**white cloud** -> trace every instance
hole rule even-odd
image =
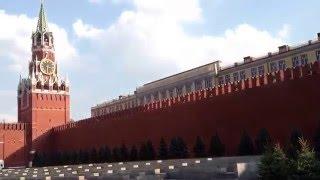
[[[284,38],[288,38],[288,37],[290,34],[291,29],[290,25],[286,24],[284,24],[282,28],[278,33],[279,37]]]
[[[240,60],[246,56],[258,56],[267,54],[267,52],[276,50],[278,46],[283,44],[284,38],[289,32],[289,26],[286,24],[279,34],[274,35],[264,30],[258,29],[249,24],[240,24],[237,26],[226,30],[223,35],[216,36],[210,35],[192,35],[187,33],[184,27],[184,23],[197,23],[202,21],[202,15],[198,0],[152,0],[148,1],[140,0],[133,0],[134,10],[129,10],[122,12],[117,21],[105,29],[99,29],[84,23],[79,19],[73,26],[78,38],[91,38],[95,43],[93,49],[100,49],[101,56],[107,59],[118,58],[121,62],[127,73],[135,73],[137,78],[151,74],[162,74],[170,67],[175,67],[179,71],[184,70],[216,60],[221,60],[225,66]]]
[[[3,59],[7,59],[11,61],[10,68],[13,70],[25,73],[26,71],[28,61],[30,61],[31,55],[30,46],[31,48],[31,39],[32,29],[36,27],[37,18],[31,18],[25,15],[15,15],[7,14],[4,10],[0,10],[0,55]],[[62,28],[55,24],[49,22],[49,28],[54,34],[55,38],[56,52],[56,56],[58,61],[63,63],[73,58],[77,55],[76,50],[69,41],[67,32]]]
[[[103,34],[103,30],[102,30],[95,28],[91,25],[85,24],[79,19],[73,24],[73,28],[75,31],[75,33],[78,37],[83,38],[93,38],[99,36],[102,32]]]

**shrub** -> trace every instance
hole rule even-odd
[[[110,148],[107,146],[105,146],[104,149],[103,158],[104,162],[111,162],[112,160],[112,154]]]
[[[314,139],[315,152],[319,160],[320,158],[320,124],[316,130],[315,134]]]
[[[171,143],[170,141],[169,152],[169,157],[172,158],[178,158],[179,154],[177,139],[176,138],[172,138]]]
[[[156,155],[153,145],[151,141],[147,141],[146,146],[146,159],[149,160],[154,160],[156,156]]]
[[[71,155],[71,163],[74,164],[78,164],[79,163],[78,160],[78,153],[75,151],[73,151]]]
[[[267,147],[271,145],[271,139],[269,134],[267,130],[267,129],[264,128],[260,130],[255,141],[256,149],[257,154],[261,154],[265,152],[267,148]]]
[[[268,149],[262,156],[260,164],[258,165],[259,171],[259,173],[263,180],[264,179],[268,179],[266,180],[273,179],[287,179],[288,175],[288,162],[285,154],[281,148],[279,144],[278,144],[272,149]]]
[[[247,133],[248,132],[244,131],[241,137],[240,143],[238,147],[238,153],[240,156],[249,155],[253,155],[254,153],[254,149],[252,141],[250,137]]]
[[[126,147],[123,143],[120,150],[121,156],[121,157],[120,161],[127,161],[129,159],[129,155],[127,147]]]
[[[133,145],[130,152],[130,158],[128,158],[132,161],[134,161],[138,160],[138,151],[136,147],[136,146]]]
[[[96,149],[94,148],[93,147],[90,153],[90,155],[89,162],[94,163],[96,163],[98,159],[98,155]]]
[[[296,168],[297,166],[297,174],[305,178],[311,178],[317,175],[320,175],[320,170],[318,164],[320,162],[317,162],[316,155],[313,149],[311,149],[307,141],[302,138],[299,138],[299,142],[301,149],[298,154],[297,159]]]
[[[112,159],[114,162],[118,162],[121,161],[122,158],[121,155],[120,149],[118,147],[114,147],[112,153]]]
[[[168,150],[167,145],[164,139],[162,138],[161,137],[158,153],[159,151],[158,158],[163,159],[168,159]]]
[[[196,140],[193,150],[195,157],[204,157],[206,156],[205,145],[200,137],[198,136],[196,139]]]
[[[224,143],[223,145],[217,133],[215,134],[217,135],[215,135],[211,138],[209,151],[209,155],[215,157],[223,156],[225,153],[225,148]]]
[[[294,129],[291,134],[290,139],[290,143],[287,148],[287,156],[290,158],[296,159],[298,154],[298,151],[302,150],[301,149],[299,142],[299,139],[302,138],[302,134],[298,129]]]
[[[187,146],[183,140],[182,138],[178,137],[177,138],[173,138],[171,141],[169,149],[169,154],[170,158],[187,158],[188,156],[188,150]]]
[[[139,159],[142,160],[147,160],[147,148],[145,143],[142,143],[139,150]]]

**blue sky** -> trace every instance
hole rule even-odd
[[[61,76],[68,76],[71,82],[71,104],[72,118],[78,120],[90,116],[90,107],[105,100],[114,98],[121,94],[127,94],[134,91],[136,87],[153,80],[216,60],[221,60],[225,66],[236,61],[241,61],[244,56],[260,56],[276,50],[279,45],[303,43],[315,38],[320,29],[318,9],[320,2],[315,0],[304,2],[296,0],[268,1],[246,0],[67,0],[46,0],[45,6],[49,22],[49,27],[54,33],[56,40],[56,50]],[[26,65],[30,58],[30,35],[36,24],[36,19],[39,9],[39,0],[1,0],[0,8],[0,119],[12,120],[16,118],[16,89],[20,73],[26,77]]]

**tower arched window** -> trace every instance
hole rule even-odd
[[[45,34],[44,37],[44,43],[47,47],[49,44],[49,38],[48,34]]]
[[[36,86],[37,89],[41,89],[42,87],[41,82],[38,82]]]
[[[45,84],[44,87],[45,90],[49,90],[49,85],[47,84]]]
[[[53,90],[58,90],[59,88],[57,83],[54,83],[53,86]]]
[[[65,89],[65,84],[62,84],[60,88],[60,90],[64,91]]]
[[[41,34],[38,34],[37,37],[37,41],[36,39],[37,45],[41,45]]]

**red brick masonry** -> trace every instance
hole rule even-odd
[[[261,128],[266,128],[274,140],[283,144],[287,141],[293,128],[297,128],[302,131],[306,138],[311,140],[320,119],[320,63],[296,68],[242,81],[236,84],[230,84],[200,91],[173,99],[164,100],[141,107],[99,117],[91,118],[53,128],[61,122],[68,122],[64,117],[56,117],[44,118],[47,124],[39,123],[40,127],[33,125],[33,132],[38,132],[33,141],[33,148],[38,151],[74,151],[82,149],[89,149],[106,145],[110,147],[119,146],[123,143],[128,146],[151,140],[156,147],[163,136],[168,142],[172,137],[181,136],[187,143],[191,149],[195,141],[196,136],[201,136],[208,145],[210,137],[217,132],[225,145],[228,155],[235,155],[242,131],[245,130],[254,138]],[[26,143],[31,136],[29,124],[13,124],[14,128],[10,129],[5,125],[0,125],[0,140],[2,135],[5,139],[4,149],[5,153],[5,163],[11,165],[25,165],[28,155]],[[0,157],[3,157],[3,150],[0,150]]]

